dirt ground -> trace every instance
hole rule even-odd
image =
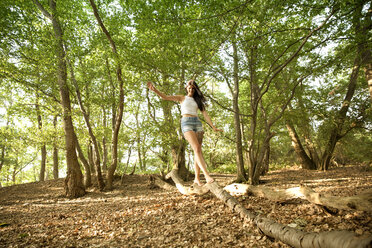
[[[115,190],[107,192],[99,192],[90,188],[84,197],[72,200],[63,197],[63,179],[53,180],[40,183],[31,183],[0,188],[0,247],[202,247],[289,247],[279,241],[271,240],[246,223],[237,215],[232,212],[210,193],[202,196],[184,196],[176,191],[167,191],[149,187],[149,176],[141,175],[127,176],[125,178],[125,185],[115,182]],[[250,196],[240,196],[239,200],[248,210],[263,214],[280,223],[292,225],[305,231],[316,232],[335,230],[349,230],[361,235],[372,233],[372,214],[359,211],[339,211],[331,215],[320,207],[303,200],[297,199],[279,203],[262,198]],[[284,188],[295,187],[302,183],[319,192],[324,192],[339,196],[351,196],[370,188],[372,184],[372,171],[370,167],[339,167],[325,172],[304,170],[296,168],[274,171],[261,178],[264,185],[274,188]],[[234,179],[234,175],[214,174],[215,178],[220,185],[225,185]]]

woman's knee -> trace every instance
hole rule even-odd
[[[202,151],[201,146],[202,145],[198,144],[194,146],[193,149],[195,153],[201,154]]]

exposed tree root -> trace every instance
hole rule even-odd
[[[246,220],[256,225],[262,233],[272,238],[278,239],[287,244],[297,248],[312,248],[316,247],[339,248],[357,248],[372,247],[372,235],[358,237],[355,233],[347,231],[336,231],[317,233],[307,233],[297,229],[281,224],[274,222],[274,221],[256,214],[246,209],[233,197],[225,190],[215,182],[197,188],[184,186],[182,179],[178,178],[177,171],[173,171],[167,175],[175,182],[175,183],[178,190],[183,194],[189,195],[192,194],[202,194],[210,191],[233,211],[237,213]]]

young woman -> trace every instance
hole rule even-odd
[[[180,95],[166,95],[155,88],[151,82],[148,82],[149,89],[153,91],[160,97],[164,100],[176,101],[181,103],[181,112],[182,116],[181,123],[181,128],[185,138],[190,144],[194,152],[195,157],[194,162],[195,176],[194,183],[200,186],[202,185],[200,181],[200,169],[205,176],[207,183],[211,183],[215,181],[210,175],[207,170],[207,166],[203,156],[201,147],[204,133],[201,121],[199,119],[197,113],[198,108],[202,113],[204,117],[208,124],[212,127],[214,131],[223,131],[215,127],[206,111],[205,106],[205,99],[194,80],[190,80],[186,85],[186,96]]]

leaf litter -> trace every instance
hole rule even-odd
[[[91,187],[84,197],[70,200],[62,196],[64,179],[18,185],[0,188],[0,247],[196,247],[289,247],[281,242],[270,239],[230,210],[210,193],[202,196],[183,196],[177,191],[168,191],[150,188],[148,176],[142,175],[127,175],[123,186],[117,179],[114,191],[98,192]],[[317,232],[335,230],[349,230],[361,235],[371,234],[371,214],[359,211],[339,210],[331,214],[323,208],[300,199],[294,199],[283,202],[274,202],[264,198],[252,196],[241,196],[237,198],[248,210],[265,215],[278,222],[309,232]],[[332,169],[326,172],[308,171],[295,168],[271,172],[260,179],[268,187],[285,189],[304,183],[321,193],[329,193],[339,196],[351,196],[371,187],[372,172],[361,167],[344,167]],[[234,179],[233,175],[214,174],[215,179],[223,186]]]

